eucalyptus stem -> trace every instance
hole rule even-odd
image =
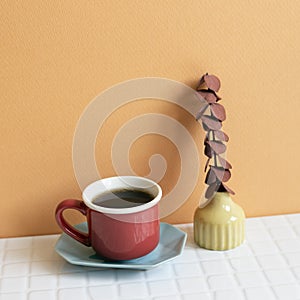
[[[218,165],[217,160],[217,156],[215,152],[214,153],[214,164],[216,168]],[[215,134],[213,130],[212,131],[212,140],[215,141],[216,141],[215,138]]]
[[[214,152],[213,156],[214,154],[214,164],[216,168],[218,166],[217,161],[217,156],[215,152]],[[214,130],[211,130],[212,134],[212,141],[216,141],[215,136]],[[210,111],[211,116],[213,117],[213,113]]]
[[[197,89],[197,93],[207,101],[206,105],[200,110],[196,116],[197,122],[200,118],[202,122],[203,129],[207,132],[204,143],[205,147],[204,153],[208,158],[204,170],[206,173],[208,166],[209,168],[205,181],[208,186],[204,196],[209,199],[218,191],[224,192],[225,191],[229,193],[234,194],[232,190],[223,183],[226,182],[230,179],[231,175],[230,169],[232,168],[228,161],[220,156],[218,156],[226,151],[226,146],[223,142],[228,142],[228,136],[221,130],[222,126],[222,121],[226,120],[226,115],[224,107],[218,103],[221,99],[216,93],[220,90],[220,81],[216,76],[207,74],[201,76]],[[209,105],[209,113],[205,110]],[[214,161],[210,164],[211,159]]]

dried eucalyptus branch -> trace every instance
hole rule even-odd
[[[195,120],[201,120],[203,128],[206,132],[206,136],[204,142],[205,148],[204,153],[208,158],[205,167],[205,173],[209,167],[206,177],[205,182],[208,186],[205,195],[208,200],[213,196],[215,192],[228,192],[234,195],[234,192],[227,186],[223,183],[230,179],[231,175],[230,169],[232,168],[231,164],[223,157],[221,155],[226,153],[226,147],[225,142],[228,142],[229,138],[228,135],[221,130],[222,126],[222,122],[226,119],[226,113],[224,107],[218,103],[221,99],[217,94],[221,86],[220,81],[215,75],[209,75],[207,73],[201,77],[199,84],[197,88],[197,92],[201,97],[205,99],[207,103],[203,107],[198,113]],[[212,163],[210,163],[212,159]]]

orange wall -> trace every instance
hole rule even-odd
[[[237,0],[147,1],[8,1],[0,1],[0,138],[0,188],[1,194],[0,237],[24,235],[54,233],[60,231],[55,223],[53,213],[58,201],[68,197],[81,197],[73,172],[71,152],[73,134],[77,122],[86,105],[99,93],[116,83],[137,77],[154,76],[170,78],[194,87],[199,76],[205,72],[216,73],[222,80],[221,96],[228,113],[224,128],[229,135],[228,156],[234,168],[230,185],[236,192],[235,201],[243,206],[248,216],[254,216],[300,212],[299,195],[300,146],[298,129],[300,125],[300,86],[299,82],[300,62],[300,5],[298,1],[241,1]],[[113,171],[105,156],[107,145],[117,129],[112,124],[125,122],[131,115],[134,105],[136,112],[146,113],[150,108],[176,117],[186,114],[174,105],[151,101],[146,105],[130,104],[109,120],[111,126],[106,126],[100,134],[107,144],[100,143],[98,165],[107,176],[112,175]],[[148,136],[143,143],[139,141],[132,147],[131,158],[136,157],[133,166],[139,174],[146,173],[142,166],[147,164],[146,156],[154,151],[165,154],[167,161],[172,161],[174,166],[161,183],[166,192],[172,188],[178,174],[178,156],[168,141],[161,139],[156,149],[144,146],[153,145],[152,140],[159,137]],[[199,184],[188,201],[175,213],[167,218],[168,223],[190,222],[204,186],[200,177]],[[204,138],[200,126],[188,114],[183,122],[195,139]],[[83,219],[77,215],[71,221],[76,222]]]

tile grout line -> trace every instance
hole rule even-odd
[[[31,239],[30,248],[30,260],[28,273],[27,280],[27,288],[26,299],[29,300],[29,299],[31,292],[30,286],[31,278],[32,275],[31,274],[32,269],[33,253],[33,238]]]
[[[4,261],[4,257],[6,253],[7,239],[4,239],[4,244],[2,248],[1,262],[0,269],[0,279],[3,278],[3,271]],[[0,285],[1,287],[1,283]]]

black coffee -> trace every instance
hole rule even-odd
[[[146,203],[151,201],[154,197],[151,193],[144,191],[140,190],[126,189],[120,189],[118,190],[112,190],[111,192],[102,194],[98,196],[97,196],[92,200],[93,204],[103,207],[110,208],[128,208],[138,206]]]

